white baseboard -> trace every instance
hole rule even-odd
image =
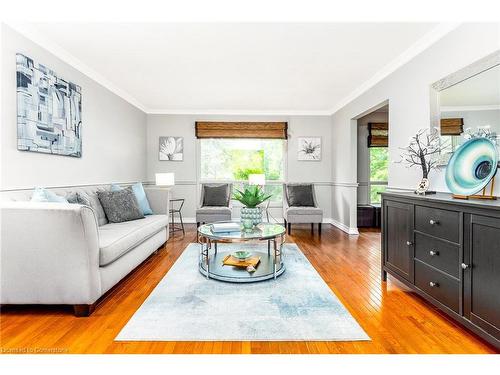
[[[330,224],[338,228],[346,233],[350,235],[359,235],[359,232],[357,227],[349,227],[346,225],[338,221],[333,219],[329,219]]]
[[[324,218],[323,221],[324,224],[329,224],[334,226],[338,228],[346,233],[350,235],[359,235],[359,232],[357,228],[351,228],[342,223],[330,218]],[[183,222],[186,224],[196,224],[196,218],[192,217],[185,217],[187,218],[183,218]],[[176,224],[178,223],[178,219],[176,216]]]

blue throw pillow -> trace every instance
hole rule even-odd
[[[144,215],[152,215],[153,213],[152,209],[151,209],[144,190],[142,183],[139,182],[133,185],[132,184],[132,189],[140,207]],[[118,191],[123,189],[123,188],[116,184],[111,184],[111,191]]]
[[[33,202],[49,202],[64,203],[68,203],[68,202],[65,198],[54,193],[46,189],[37,187],[34,191],[31,200]]]

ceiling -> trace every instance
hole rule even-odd
[[[85,23],[76,24],[39,23],[30,25],[38,35],[50,41],[74,60],[105,79],[115,90],[148,113],[229,112],[283,112],[326,113],[410,49],[432,32],[437,24],[427,23],[240,23]]]

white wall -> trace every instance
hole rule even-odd
[[[430,124],[430,84],[468,65],[500,48],[500,31],[499,24],[463,24],[428,49],[390,75],[371,89],[336,112],[332,117],[333,131],[332,143],[333,161],[332,179],[337,185],[332,189],[332,218],[348,226],[355,227],[356,188],[355,183],[357,174],[355,149],[357,133],[353,128],[356,124],[355,118],[388,99],[390,124],[389,133],[389,148],[390,160],[397,160],[399,148],[405,146],[409,138],[421,128],[428,128]],[[421,177],[421,170],[409,170],[399,164],[391,163],[389,167],[389,187],[408,189],[413,189]],[[434,172],[430,175],[431,186],[442,189],[444,185],[443,172]]]
[[[287,121],[289,129],[286,176],[287,181],[294,182],[314,182],[319,204],[325,211],[324,218],[331,218],[331,177],[332,167],[330,142],[331,138],[331,118],[327,116],[246,116],[158,115],[147,115],[147,180],[154,181],[155,172],[174,172],[176,177],[176,185],[173,190],[173,197],[186,198],[183,214],[187,219],[194,219],[196,207],[199,200],[199,192],[198,188],[199,174],[197,170],[197,141],[195,137],[195,121]],[[158,161],[158,142],[159,136],[184,136],[184,161]],[[297,140],[298,136],[322,136],[322,160],[317,162],[297,160]],[[273,217],[281,218],[281,209],[277,207],[272,210]],[[234,215],[238,216],[238,210],[235,210]]]
[[[370,154],[367,139],[369,134],[368,129],[368,123],[373,122],[377,122],[388,123],[388,113],[384,112],[373,112],[357,120],[357,180],[358,184],[357,195],[357,203],[361,205],[366,205],[370,203],[369,185],[370,177]]]
[[[127,182],[144,180],[146,175],[146,114],[139,110],[42,48],[8,27],[1,24],[1,135],[1,189],[31,188],[35,186],[60,186],[117,182]],[[78,158],[19,151],[17,150],[16,87],[16,53],[22,53],[51,68],[61,77],[82,86],[82,157]]]

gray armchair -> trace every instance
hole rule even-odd
[[[283,205],[283,214],[285,226],[288,228],[288,234],[291,234],[291,224],[295,224],[302,223],[311,224],[311,231],[314,231],[314,224],[317,223],[319,232],[321,235],[321,225],[323,218],[323,210],[318,206],[315,194],[314,185],[309,183],[290,183],[288,184],[284,184],[283,189],[284,200]]]
[[[196,221],[198,226],[202,223],[210,223],[220,221],[231,221],[231,206],[230,206],[232,190],[232,183],[207,183],[201,185],[201,194],[199,206],[196,211]]]

